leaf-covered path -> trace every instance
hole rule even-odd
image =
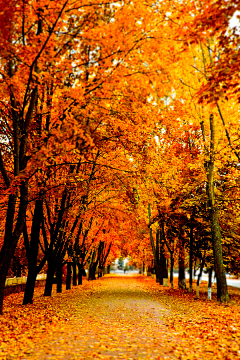
[[[37,346],[32,348],[26,358],[51,359],[55,358],[74,359],[91,359],[95,358],[112,359],[148,359],[167,358],[175,359],[173,352],[173,345],[176,345],[177,339],[173,336],[168,336],[167,323],[163,320],[169,311],[168,307],[155,300],[142,281],[140,281],[141,277],[120,276],[116,277],[107,277],[95,282],[94,286],[86,290],[85,298],[79,301],[76,296],[68,300],[74,302],[70,313],[66,315],[66,322],[63,327],[54,332],[50,337]]]
[[[214,288],[213,301],[206,301],[207,286],[202,284],[200,288],[200,297],[198,301],[194,300],[194,295],[181,290],[165,288],[156,284],[154,280],[149,277],[137,276],[119,276],[109,275],[103,278],[90,282],[84,281],[83,286],[74,287],[69,291],[64,290],[62,294],[53,293],[51,298],[42,296],[42,289],[37,289],[33,305],[21,306],[22,294],[13,294],[5,298],[5,314],[0,320],[0,359],[8,360],[15,359],[107,359],[186,359],[235,360],[240,359],[240,335],[239,292],[230,291],[235,304],[226,306],[219,304],[215,301],[216,293]]]

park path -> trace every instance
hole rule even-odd
[[[66,312],[66,318],[61,327],[57,328],[44,339],[40,339],[31,346],[21,359],[127,359],[179,359],[174,350],[178,346],[179,340],[176,336],[168,331],[167,317],[170,311],[167,305],[161,303],[151,295],[148,287],[141,276],[108,276],[94,282],[94,286],[84,288],[85,297],[78,299],[75,292],[69,294],[69,308]],[[67,309],[64,300],[62,305]]]

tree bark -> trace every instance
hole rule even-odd
[[[212,290],[211,288],[212,278],[213,268],[212,266],[209,270],[208,285],[208,300],[211,300],[211,294]]]
[[[173,253],[171,250],[170,257],[171,257],[170,259],[171,263],[170,268],[170,279],[171,287],[173,290],[173,274],[174,262],[174,258]]]
[[[28,261],[28,274],[27,281],[24,294],[23,305],[28,304],[33,304],[33,298],[36,278],[38,273],[37,266],[37,260],[39,244],[40,228],[42,217],[43,207],[42,209],[43,203],[41,199],[36,200],[33,218],[32,222],[31,235],[31,240],[29,245],[28,239],[26,226],[25,225],[24,238],[25,244]]]
[[[14,256],[13,259],[12,271],[13,271],[15,277],[21,277],[22,271],[21,262],[20,264],[19,258]]]
[[[189,258],[189,292],[191,293],[193,289],[192,290],[193,276],[193,231],[194,227],[192,223],[190,226],[190,241]]]
[[[82,279],[83,269],[81,264],[79,262],[78,265],[78,285],[82,285]]]
[[[57,266],[57,275],[56,273],[57,279],[57,293],[62,293],[62,279],[63,267],[62,263],[59,263]]]
[[[212,276],[213,270],[212,266],[209,270],[208,284],[208,288],[211,288],[212,280]]]
[[[159,283],[160,283],[161,271],[160,262],[160,258],[159,254],[160,250],[160,232],[159,227],[156,232],[156,244],[155,249],[154,262],[156,277],[156,282]]]
[[[199,296],[199,288],[200,282],[202,275],[203,270],[205,263],[205,253],[204,251],[204,256],[201,263],[200,271],[198,275],[196,289],[196,298],[200,297]]]
[[[72,289],[71,288],[71,275],[72,271],[71,266],[72,268],[72,264],[73,263],[69,262],[67,264],[67,270],[66,285],[66,290]]]
[[[74,259],[72,264],[73,272],[73,286],[77,286],[77,276],[76,267],[76,263]]]
[[[159,281],[160,285],[163,285],[163,278],[168,279],[167,261],[167,260],[164,253],[164,242],[165,238],[164,227],[164,222],[162,221],[160,225],[161,226],[160,231],[160,274]]]
[[[221,240],[221,232],[219,222],[219,213],[215,198],[214,179],[214,167],[215,145],[215,130],[214,117],[212,113],[210,116],[210,131],[211,135],[210,150],[210,158],[207,165],[208,194],[211,229],[213,247],[214,259],[214,264],[215,272],[217,280],[217,299],[222,302],[226,302],[229,301],[229,297],[228,292],[226,279],[225,270],[223,263],[222,247]]]
[[[222,249],[221,240],[221,235],[220,231],[219,218],[218,209],[214,208],[211,212],[211,225],[212,237],[214,252],[213,250],[214,256],[214,262],[215,272],[217,280],[217,299],[222,302],[226,302],[229,301],[229,297],[228,292],[226,279],[225,270],[223,263]]]
[[[51,296],[52,292],[53,280],[55,269],[54,263],[50,261],[48,261],[48,265],[47,276],[45,287],[44,296]]]
[[[184,241],[180,234],[179,245],[179,272],[178,283],[178,287],[181,289],[186,289],[185,271],[185,256]]]
[[[18,241],[23,229],[26,219],[26,214],[28,195],[28,191],[26,183],[22,183],[20,187],[20,203],[16,223],[14,230],[13,231],[14,224],[14,220],[16,201],[16,194],[10,194],[8,199],[7,218],[6,216],[5,228],[4,243],[1,250],[0,255],[0,315],[4,314],[3,313],[3,303],[5,283],[8,271],[12,258],[13,258]]]

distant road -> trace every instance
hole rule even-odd
[[[237,279],[233,278],[233,275],[227,275],[227,285],[230,286],[238,288],[240,288],[240,279]],[[139,273],[139,270],[127,270],[125,274],[123,270],[115,269],[117,270],[111,270],[111,273],[119,274],[124,275],[134,275]],[[208,281],[208,276],[207,274],[203,274],[201,278],[202,281]],[[189,278],[189,275],[187,271],[185,274],[186,278]],[[174,273],[174,277],[178,277],[178,273]],[[197,277],[197,275],[195,278],[196,281]],[[215,279],[214,281],[216,281]]]
[[[231,275],[227,275],[227,285],[230,286],[238,288],[240,288],[240,279],[236,279]],[[208,281],[208,276],[207,274],[203,274],[201,278],[202,281]],[[185,273],[187,279],[188,277],[189,279],[189,275],[187,272],[186,275]],[[175,273],[174,276],[178,277],[177,273],[176,275]],[[197,279],[197,277],[194,278]]]

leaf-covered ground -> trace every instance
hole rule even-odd
[[[152,278],[140,276],[117,276],[109,275],[101,279],[91,282],[84,282],[83,286],[75,287],[69,291],[64,291],[62,295],[54,293],[52,299],[41,296],[43,289],[36,289],[34,304],[26,306],[21,305],[23,294],[12,294],[5,298],[5,313],[0,320],[0,335],[1,339],[0,352],[0,359],[177,359],[240,359],[240,316],[239,312],[240,298],[240,292],[230,289],[231,297],[236,304],[227,306],[216,303],[214,293],[212,302],[206,300],[206,285],[201,285],[200,300],[194,300],[194,294],[162,287],[155,283]]]

